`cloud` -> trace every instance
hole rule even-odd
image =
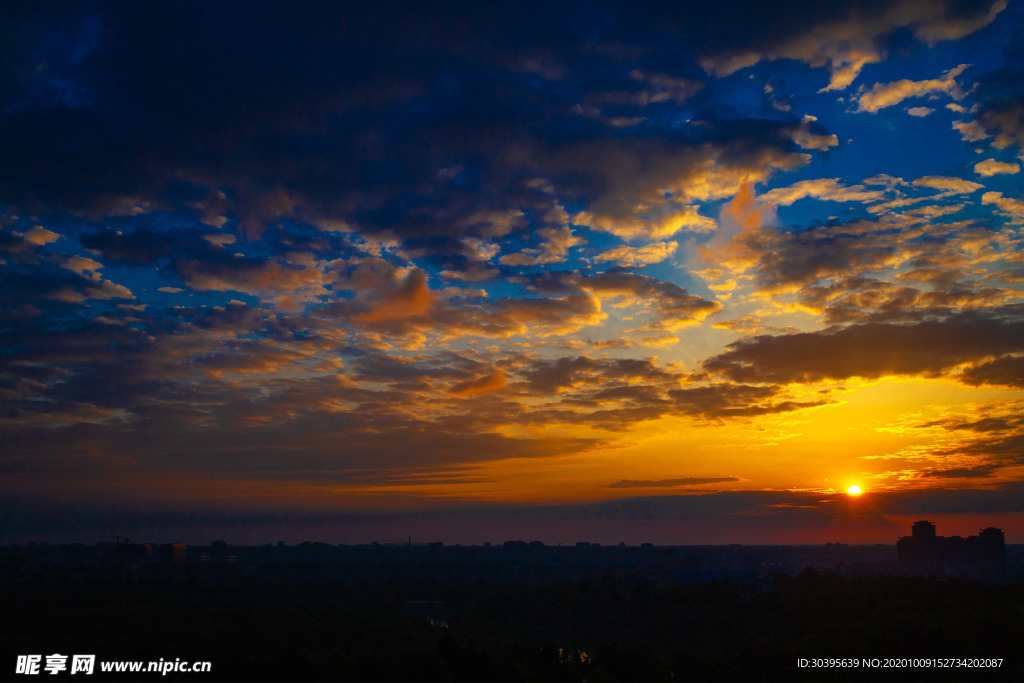
[[[917,0],[904,0],[896,3],[860,6],[855,3],[835,7],[832,17],[825,12],[807,13],[815,18],[809,26],[804,26],[796,35],[780,33],[780,38],[764,45],[761,50],[732,50],[706,57],[701,63],[708,72],[723,77],[764,60],[791,59],[802,61],[815,68],[828,67],[831,80],[823,90],[844,90],[855,80],[866,65],[880,62],[884,56],[884,39],[901,28],[910,28],[918,39],[931,44],[945,40],[954,40],[970,34],[989,24],[1006,6],[1005,0],[999,0],[986,6],[972,6],[962,16],[957,14],[963,9],[950,2],[921,2]]]
[[[715,329],[723,329],[742,334],[751,334],[765,331],[766,326],[761,318],[756,316],[745,316],[744,318],[732,320],[718,320],[711,326]]]
[[[958,131],[965,142],[977,142],[990,136],[981,125],[974,121],[966,122],[958,121],[952,123],[952,128]]]
[[[512,266],[535,265],[557,263],[565,260],[570,248],[584,244],[585,240],[578,236],[568,227],[545,228],[538,231],[542,246],[538,249],[527,249],[515,254],[506,254],[498,260],[503,265]]]
[[[976,103],[968,110],[962,109],[959,113],[975,113],[975,120],[953,122],[953,127],[959,131],[966,142],[976,142],[991,138],[991,145],[997,149],[1004,149],[1010,147],[1024,148],[1024,75],[1015,56],[1008,56],[1005,64],[980,76],[973,94]]]
[[[194,290],[224,292],[235,291],[257,296],[272,302],[284,310],[301,310],[306,303],[326,294],[327,275],[321,268],[295,266],[283,264],[276,260],[253,258],[195,259],[176,260],[171,268],[190,287]]]
[[[507,338],[515,335],[546,336],[571,333],[603,322],[606,318],[598,299],[588,292],[577,290],[559,297],[529,298],[504,298],[493,301],[483,300],[474,297],[464,301],[441,300],[422,283],[414,282],[409,291],[398,295],[382,310],[374,308],[367,312],[356,313],[359,309],[346,301],[325,309],[325,314],[343,319],[350,319],[359,326],[394,338],[409,340],[425,340],[429,334],[444,339],[472,336],[492,338]]]
[[[969,65],[963,64],[944,73],[942,78],[919,81],[912,81],[905,79],[894,82],[877,84],[858,98],[858,106],[857,111],[875,113],[884,108],[896,105],[908,98],[919,97],[935,93],[945,93],[958,100],[964,98],[964,93],[954,79],[960,75]]]
[[[920,285],[919,288],[865,278],[848,278],[828,287],[810,288],[803,299],[805,306],[823,310],[827,324],[840,324],[856,322],[910,322],[944,316],[959,310],[995,307],[1012,299],[1012,293],[995,288],[972,287],[959,282],[959,272],[938,269],[929,274],[925,272],[904,274],[900,279]]]
[[[787,412],[826,405],[829,401],[825,399],[813,400],[800,402],[788,399],[781,387],[775,386],[757,386],[727,383],[713,383],[707,386],[675,389],[668,392],[673,402],[673,409],[676,413],[705,419],[716,420],[753,417]]]
[[[888,190],[892,190],[900,186],[906,185],[906,183],[903,179],[886,174],[879,174],[863,180],[863,182],[868,185],[884,185]]]
[[[955,377],[954,368],[969,363],[981,363],[994,356],[1003,356],[1024,352],[1024,321],[1018,318],[1003,319],[991,313],[965,312],[941,320],[904,324],[869,323],[814,332],[774,336],[763,335],[731,343],[725,351],[703,362],[707,371],[723,375],[736,382],[786,383],[811,383],[852,378],[876,379],[892,375],[936,377],[945,375]]]
[[[259,374],[274,375],[304,358],[304,354],[295,350],[284,349],[274,344],[245,343],[241,344],[231,344],[224,348],[219,349],[215,355],[198,357],[192,361],[214,378],[221,379],[228,375],[255,375]]]
[[[97,271],[103,268],[103,264],[88,258],[77,256],[68,258],[63,267],[82,275],[85,271]]]
[[[222,258],[221,254],[214,251],[214,246],[204,240],[200,232],[179,230],[166,232],[158,232],[141,227],[128,233],[108,229],[92,233],[82,233],[79,238],[82,246],[89,250],[101,254],[105,260],[138,266],[149,265],[159,261],[174,258],[187,258],[200,259],[205,257]]]
[[[823,278],[840,278],[885,270],[911,258],[916,251],[914,247],[906,243],[907,235],[895,231],[898,226],[867,221],[852,221],[797,231],[767,229],[745,236],[741,242],[749,256],[749,265],[764,292],[789,291],[812,284]]]
[[[623,215],[596,215],[588,211],[578,213],[573,219],[575,224],[589,227],[593,229],[608,232],[624,239],[636,239],[640,238],[659,239],[672,236],[684,230],[688,230],[699,233],[713,231],[717,227],[713,219],[700,215],[694,206],[685,206],[675,209],[671,209],[656,218],[636,218]]]
[[[974,432],[983,433],[1008,430],[1011,425],[1007,420],[1001,417],[984,417],[973,421],[965,419],[949,418],[932,423],[925,424],[924,427],[939,426],[954,430],[966,430]]]
[[[659,263],[673,255],[679,246],[676,241],[654,243],[640,247],[623,246],[598,254],[595,258],[599,261],[613,261],[623,267],[639,267]]]
[[[1017,221],[1024,220],[1024,200],[1015,199],[1008,197],[1004,197],[1001,192],[985,192],[982,197],[982,204],[993,204],[1006,215]]]
[[[793,140],[797,145],[803,149],[809,149],[819,151],[827,151],[832,147],[836,147],[839,143],[837,134],[830,134],[820,129],[820,127],[805,119],[798,128],[793,132]]]
[[[988,159],[974,164],[974,172],[985,177],[990,177],[999,174],[1014,174],[1019,173],[1020,169],[1019,165],[1015,163],[1000,162],[993,159]]]
[[[641,275],[613,272],[598,275],[566,278],[564,282],[574,284],[584,290],[599,296],[611,298],[625,297],[630,298],[636,297],[654,313],[653,320],[644,327],[650,330],[674,330],[686,325],[697,323],[721,309],[721,304],[690,293],[685,289],[672,283]]]
[[[1019,201],[961,178],[929,175],[912,183],[881,173],[859,184],[847,172],[846,140],[842,118],[803,115],[826,76],[800,65],[717,82],[694,61],[699,52],[716,75],[763,59],[790,58],[827,71],[828,89],[845,88],[891,51],[969,34],[992,20],[1002,3],[776,0],[728,5],[686,3],[622,13],[532,3],[467,8],[444,3],[389,13],[376,6],[262,4],[260,11],[229,1],[164,6],[102,4],[58,15],[39,8],[0,12],[6,69],[0,71],[0,435],[0,469],[17,474],[5,486],[51,500],[178,497],[212,506],[252,500],[271,505],[390,505],[401,494],[429,506],[449,495],[494,495],[507,488],[503,460],[577,456],[636,442],[629,432],[654,419],[701,427],[739,421],[744,436],[836,399],[793,384],[895,374],[948,378],[962,387],[1020,387],[1020,236],[1001,214],[1020,220]],[[965,130],[1001,145],[1017,139],[1013,90],[991,71],[957,113]],[[949,427],[967,451],[934,456],[922,481],[988,466],[979,431]],[[678,503],[679,510],[769,512],[765,506],[815,502],[806,496],[760,492],[745,497]],[[846,203],[844,214],[878,213],[876,220],[817,219],[829,205],[797,206],[800,225],[787,225],[772,213],[803,198]],[[606,490],[711,485],[745,481],[738,476],[622,479]],[[844,99],[845,105],[897,96],[892,83]],[[953,86],[907,80],[909,91],[960,96]],[[1011,429],[992,430],[990,446],[1015,457]],[[761,334],[723,349],[718,344],[741,334]],[[709,261],[700,273],[685,267],[693,259]],[[967,201],[980,188],[982,208]]]
[[[866,202],[879,201],[885,197],[881,191],[867,190],[861,185],[849,187],[843,186],[837,178],[820,178],[808,180],[800,181],[788,187],[773,189],[761,195],[760,200],[765,203],[788,206],[800,199],[810,197],[825,201],[850,202]]]
[[[298,310],[328,294],[327,288],[335,279],[330,261],[320,259],[316,251],[336,251],[337,244],[305,244],[311,251],[305,251],[286,237],[277,245],[266,244],[258,255],[248,256],[242,252],[230,253],[222,246],[233,242],[222,239],[211,240],[206,231],[173,229],[161,232],[139,227],[131,232],[107,230],[81,234],[79,239],[85,248],[101,255],[106,261],[140,267],[153,265],[165,277],[176,277],[192,290],[212,292],[239,292],[259,297],[283,309]]]
[[[463,396],[468,396],[495,391],[506,386],[506,380],[505,376],[502,372],[499,371],[471,380],[464,381],[456,384],[451,387],[450,392],[456,395]]]
[[[676,380],[676,376],[656,366],[652,359],[595,359],[584,356],[564,357],[552,360],[533,360],[523,374],[531,391],[541,394],[551,394],[582,385],[599,385],[608,380],[654,382],[659,383]]]
[[[427,288],[426,275],[422,270],[414,270],[406,279],[397,290],[375,306],[372,310],[354,318],[355,322],[365,324],[400,321],[405,319],[423,317],[429,314],[435,303],[435,295]]]
[[[935,111],[934,109],[926,107],[913,107],[907,109],[907,113],[912,116],[919,117],[925,117],[929,115]]]
[[[955,177],[935,176],[926,176],[914,180],[912,185],[930,188],[952,193],[963,194],[971,193],[983,188],[984,186],[978,183]]]
[[[799,168],[809,161],[810,155],[791,151],[793,136],[801,129],[800,125],[759,123],[746,128],[723,126],[717,134],[723,136],[723,143],[690,145],[634,140],[628,152],[607,143],[579,145],[571,157],[559,153],[553,160],[552,168],[593,176],[597,170],[603,191],[572,219],[575,224],[610,233],[624,239],[663,240],[685,230],[698,233],[712,232],[717,228],[714,220],[700,213],[695,203],[734,196],[745,183],[763,181],[775,172]],[[712,125],[708,132],[714,135],[718,126]]]
[[[600,440],[558,437],[510,438],[494,432],[513,421],[527,425],[589,424],[597,428],[619,430],[664,414],[719,419],[793,410],[806,405],[788,401],[777,390],[724,384],[699,391],[676,392],[683,375],[647,359],[568,357],[554,360],[507,358],[491,362],[448,351],[408,358],[364,351],[345,364],[317,365],[318,355],[334,351],[334,343],[298,320],[234,305],[222,310],[196,311],[192,322],[177,321],[173,333],[153,340],[134,329],[91,323],[56,339],[41,329],[12,360],[41,370],[48,363],[76,369],[70,380],[34,385],[21,399],[4,404],[16,419],[3,421],[6,430],[18,434],[7,460],[39,448],[50,453],[66,453],[60,443],[89,441],[112,457],[132,459],[143,473],[152,467],[202,477],[217,473],[245,479],[324,485],[364,485],[392,481],[397,485],[411,485],[442,464],[574,453],[597,447]],[[68,472],[83,465],[36,460],[41,471]],[[119,480],[104,474],[95,491],[116,491]],[[45,416],[47,430],[33,433],[31,415]],[[560,399],[540,406],[528,397],[554,394]],[[114,419],[133,423],[131,431],[106,425]],[[107,389],[100,397],[91,388],[102,378]],[[470,407],[454,396],[475,398]],[[262,341],[252,339],[254,330],[261,330]],[[39,412],[42,397],[49,406]],[[86,436],[81,425],[92,424]]]
[[[960,378],[963,382],[975,386],[985,385],[1024,388],[1024,357],[1018,356],[1005,356],[995,360],[977,365],[964,371]]]
[[[941,41],[958,39],[975,32],[991,23],[1007,6],[1006,0],[998,0],[989,5],[986,11],[982,3],[981,11],[973,15],[960,18],[950,17],[948,13],[943,19],[939,20],[926,22],[916,30],[916,35],[930,45]]]
[[[756,386],[724,382],[713,383],[703,386],[680,386],[689,376],[659,367],[651,360],[601,359],[579,356],[546,361],[534,361],[522,372],[529,394],[559,399],[558,408],[551,407],[521,418],[531,422],[585,424],[605,430],[624,430],[637,423],[672,416],[715,422],[788,412],[825,405],[827,400],[797,401],[778,386]]]
[[[720,483],[728,483],[742,481],[737,477],[683,477],[681,478],[654,480],[621,480],[607,485],[607,488],[619,488],[623,489],[644,488],[671,488],[685,486],[695,486]]]
[[[55,242],[61,238],[60,234],[49,230],[40,226],[35,226],[28,230],[24,235],[25,242],[32,245],[39,246]]]
[[[15,303],[23,303],[26,292],[35,298],[42,298],[72,304],[77,304],[89,301],[107,301],[117,299],[135,299],[134,295],[127,287],[104,279],[96,272],[91,277],[68,271],[63,272],[43,272],[25,274],[0,272],[0,302],[9,306]]]
[[[665,101],[671,101],[678,105],[682,104],[702,89],[705,85],[699,81],[677,77],[672,75],[635,69],[628,75],[634,80],[646,84],[649,88],[649,93],[645,102],[655,103]]]
[[[935,467],[921,471],[920,477],[970,479],[1000,477],[1010,473],[1001,471],[1024,464],[1024,422],[1019,418],[1020,406],[1018,401],[1003,400],[976,405],[967,415],[954,415],[920,426],[924,430],[935,429],[944,430],[947,435],[921,454]]]
[[[1013,145],[1024,148],[1024,99],[1019,96],[1002,98],[985,103],[977,118],[977,128],[971,130],[978,130],[982,137],[991,136],[995,138],[993,145],[1000,150]]]
[[[946,469],[939,469],[927,471],[921,474],[922,477],[943,478],[966,478],[970,479],[991,477],[998,468],[992,465],[981,465],[973,467],[958,467]]]
[[[712,231],[714,224],[696,203],[729,195],[742,182],[801,165],[808,158],[791,147],[798,123],[752,119],[748,126],[710,110],[699,131],[660,124],[629,132],[587,119],[579,107],[601,91],[633,95],[612,118],[642,120],[643,113],[691,102],[707,89],[677,65],[636,62],[626,69],[606,70],[607,57],[578,35],[580,18],[559,10],[539,24],[534,3],[506,12],[484,7],[470,16],[449,5],[384,20],[378,7],[349,12],[316,4],[296,13],[280,3],[238,30],[228,18],[243,5],[230,2],[216,13],[187,3],[164,16],[172,30],[154,24],[147,8],[103,7],[89,17],[102,37],[95,52],[59,78],[33,70],[39,57],[27,40],[18,43],[6,81],[4,141],[25,163],[0,165],[0,181],[32,206],[92,218],[165,212],[257,243],[286,222],[393,238],[437,259],[452,258],[452,242],[467,237],[523,236],[566,226],[556,210],[569,201],[597,227],[625,237],[664,238],[681,230]],[[633,49],[645,49],[659,20],[636,14],[623,24],[621,37]],[[92,94],[89,107],[35,96],[58,82],[79,83]],[[85,17],[55,18],[34,11],[11,19],[14,35],[19,22],[35,27],[25,34],[40,35]],[[504,250],[519,266],[551,263],[559,251],[536,253]],[[534,87],[535,80],[557,72],[571,85],[572,96]],[[831,137],[817,130],[801,143],[825,149]],[[684,22],[674,29],[682,38],[697,33],[698,22]],[[142,81],[166,84],[162,89],[138,89]],[[384,31],[388,40],[368,40]]]

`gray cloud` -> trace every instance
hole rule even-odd
[[[910,375],[935,376],[962,363],[982,361],[991,356],[1017,353],[1024,349],[1024,323],[1016,317],[1016,308],[1004,309],[1011,317],[1000,317],[991,312],[966,312],[940,320],[901,324],[868,323],[813,332],[774,336],[763,335],[730,344],[726,351],[705,361],[704,366],[708,371],[722,374],[735,381],[779,383],[839,380],[852,377],[877,378],[886,375]]]
[[[622,488],[626,489],[641,488],[671,488],[685,486],[694,486],[710,484],[737,482],[741,479],[737,477],[684,477],[680,478],[655,480],[621,480],[607,485],[608,488]]]

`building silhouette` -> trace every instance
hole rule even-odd
[[[958,536],[947,537],[937,536],[935,525],[926,519],[913,523],[911,536],[900,538],[897,543],[898,561],[901,571],[911,574],[931,574],[969,576],[981,576],[992,575],[1003,571],[1005,567],[1005,539],[1002,529],[990,527],[980,531],[978,535],[965,538]]]

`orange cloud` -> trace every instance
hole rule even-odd
[[[402,320],[425,316],[431,311],[435,302],[435,294],[428,290],[424,271],[416,270],[409,275],[398,290],[379,304],[374,310],[356,317],[355,321],[361,323],[372,323]]]
[[[496,372],[471,380],[458,383],[451,387],[450,393],[460,396],[467,396],[485,393],[497,390],[506,386],[506,379],[504,374],[500,370]]]
[[[945,72],[941,78],[916,81],[905,79],[889,83],[878,83],[860,97],[857,111],[875,113],[881,109],[895,105],[906,99],[925,96],[935,93],[945,93],[958,100],[963,98],[965,94],[954,79],[960,75],[969,65],[963,64]]]
[[[701,247],[697,250],[701,258],[708,264],[727,264],[749,261],[750,256],[749,251],[739,239],[739,235],[752,235],[760,230],[764,222],[764,214],[755,194],[753,183],[748,182],[742,185],[734,198],[722,209],[721,216],[724,220],[722,227],[717,236],[707,247]]]
[[[40,246],[57,241],[61,238],[60,234],[49,230],[40,226],[35,226],[28,230],[24,235],[25,242],[33,245]]]
[[[974,171],[980,175],[988,177],[999,174],[1015,174],[1019,172],[1020,168],[1017,164],[1013,163],[1000,162],[993,159],[987,159],[974,165]]]
[[[218,354],[200,361],[206,373],[215,378],[222,379],[228,374],[245,375],[278,373],[294,363],[303,355],[285,350],[273,350],[255,345],[251,345],[233,354]]]
[[[755,193],[752,183],[745,183],[737,194],[722,211],[722,215],[730,218],[740,225],[744,232],[749,232],[757,229],[761,226],[763,217],[760,208],[756,203]]]

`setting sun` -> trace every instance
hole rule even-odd
[[[859,495],[863,492],[860,487],[856,485],[851,485],[848,489],[848,495]]]

